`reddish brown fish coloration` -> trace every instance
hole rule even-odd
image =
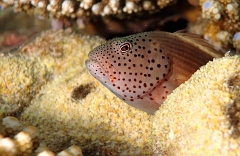
[[[89,53],[89,60],[86,61],[86,66],[90,73],[117,96],[130,105],[151,114],[155,112],[170,93],[182,83],[189,79],[191,75],[203,65],[214,58],[223,56],[223,54],[217,51],[203,39],[197,35],[193,34],[177,32],[176,33],[158,32],[146,32],[128,36],[126,37],[112,39],[104,44],[97,47]]]

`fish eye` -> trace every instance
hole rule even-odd
[[[123,43],[119,46],[121,53],[125,54],[126,53],[130,51],[131,49],[131,44],[129,42],[125,42]]]

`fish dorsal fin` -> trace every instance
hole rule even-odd
[[[213,57],[216,58],[224,56],[222,55],[224,54],[220,52],[215,49],[214,46],[209,43],[208,42],[208,41],[204,39],[199,35],[191,33],[185,33],[185,32],[181,30],[182,31],[178,31],[174,33],[174,34],[178,36],[187,42],[191,43],[197,46]]]

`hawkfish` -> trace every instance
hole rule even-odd
[[[145,32],[119,38],[115,38],[95,48],[88,54],[89,60],[86,60],[85,64],[91,75],[99,81],[113,93],[128,104],[147,113],[152,114],[157,110],[169,94],[182,83],[189,79],[191,75],[203,65],[214,58],[218,58],[224,55],[213,48],[214,47],[198,35],[189,33],[177,32],[173,33],[163,32]]]

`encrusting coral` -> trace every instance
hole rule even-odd
[[[240,56],[229,56],[215,60],[200,68],[190,79],[175,90],[173,94],[169,95],[167,99],[154,116],[153,123],[153,147],[155,155],[236,155],[240,155],[240,117],[239,113],[240,109]]]
[[[208,40],[214,44],[214,45],[220,49],[223,48],[229,48],[233,47],[237,49],[237,51],[240,51],[239,33],[240,31],[240,5],[239,0],[200,0],[199,3],[202,8],[202,17],[205,19],[209,20],[209,21],[205,28],[204,33],[204,38]]]
[[[44,85],[49,81],[50,81],[60,73],[67,71],[71,66],[76,66],[76,62],[83,64],[79,59],[80,58],[86,59],[86,55],[92,48],[106,40],[104,40],[98,37],[94,37],[90,39],[90,37],[86,35],[78,35],[69,31],[60,31],[46,31],[41,34],[31,42],[26,45],[21,47],[18,51],[10,55],[14,56],[6,56],[0,57],[0,109],[5,109],[5,113],[9,114],[12,113],[16,113],[29,104],[32,99],[40,89]],[[80,49],[83,52],[79,52]],[[79,68],[83,68],[81,65]]]
[[[6,116],[8,117],[3,118],[1,124],[0,122],[0,126],[2,126],[4,130],[0,132],[0,151],[1,155],[6,156],[21,156],[34,155],[41,156],[41,155],[48,156],[54,156],[54,153],[49,150],[47,146],[43,143],[40,142],[39,137],[39,132],[37,128],[32,126],[29,126],[23,129],[19,129],[19,124],[22,128],[22,125],[20,121],[16,118],[11,116]],[[83,156],[82,153],[81,149],[77,146],[74,145],[56,155],[61,156]],[[16,132],[15,136],[11,135],[14,134],[11,132]]]
[[[43,138],[50,148],[58,151],[64,148],[71,143],[81,146],[84,151],[90,151],[104,155],[112,153],[114,155],[150,155],[150,149],[149,138],[151,130],[150,121],[150,116],[144,112],[139,111],[123,102],[111,93],[92,77],[89,74],[86,70],[85,70],[74,76],[69,76],[72,71],[70,71],[57,80],[43,88],[22,115],[23,122],[28,125],[38,126]]]
[[[21,56],[20,58],[40,60],[41,64],[48,73],[49,81],[42,87],[33,100],[26,105],[20,117],[24,125],[32,125],[38,128],[40,133],[40,138],[45,141],[49,148],[55,152],[58,152],[73,144],[81,146],[85,152],[89,151],[91,153],[129,155],[133,154],[142,155],[142,154],[149,155],[150,151],[150,146],[148,138],[151,131],[150,120],[150,116],[145,113],[135,109],[127,105],[116,97],[95,80],[86,70],[84,62],[87,58],[87,55],[90,50],[105,41],[97,37],[91,37],[66,31],[51,31],[44,32],[35,39],[26,45],[22,46],[18,51],[18,55],[14,55],[13,58]],[[4,69],[9,72],[10,68]],[[32,63],[29,68],[35,65]],[[20,63],[19,68],[22,68]],[[9,56],[2,56],[4,58]],[[65,153],[69,153],[67,150]]]
[[[26,58],[6,56],[4,57],[0,57],[0,109],[5,109],[5,113],[11,113],[15,112],[19,110],[25,106],[30,103],[31,100],[35,95],[41,87],[43,85],[48,81],[48,73],[49,73],[44,66],[40,64],[39,60],[32,58]]]

